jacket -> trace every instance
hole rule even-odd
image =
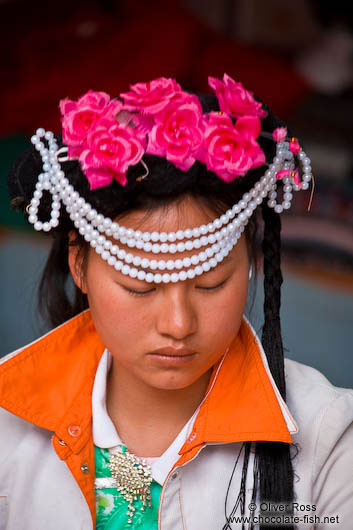
[[[243,441],[269,440],[291,443],[294,470],[296,478],[294,486],[297,505],[293,513],[300,518],[298,529],[352,529],[353,511],[353,390],[336,388],[317,370],[291,360],[285,360],[287,399],[284,403],[271,376],[261,344],[250,324],[245,319],[226,356],[214,366],[206,396],[199,409],[190,435],[179,452],[179,458],[170,469],[162,488],[159,509],[159,530],[211,530],[241,528],[241,524],[230,519],[241,479],[243,455],[241,450]],[[91,395],[97,367],[105,349],[94,327],[89,309],[25,347],[1,359],[0,373],[0,530],[92,530],[95,525],[94,467]],[[246,515],[250,516],[251,483],[246,483]],[[322,523],[303,519],[304,515],[321,517]],[[252,476],[253,449],[250,454],[248,478]],[[323,522],[324,517],[336,518],[330,522]]]

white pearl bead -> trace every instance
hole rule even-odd
[[[142,270],[138,271],[137,278],[140,280],[145,280],[146,274],[146,272],[144,271],[140,271]]]
[[[180,271],[179,274],[179,278],[181,281],[185,281],[188,277],[187,272],[185,271]]]
[[[195,241],[194,239],[194,248],[198,249],[199,248],[201,247],[201,241],[200,239],[196,239]]]
[[[195,277],[195,273],[194,269],[189,269],[187,272],[187,276],[189,279],[193,279]]]
[[[136,278],[138,274],[138,270],[135,268],[130,268],[129,276],[132,278]]]
[[[173,270],[174,268],[174,261],[172,260],[167,260],[166,265],[167,269],[169,270]]]

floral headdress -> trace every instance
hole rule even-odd
[[[164,157],[182,171],[187,171],[197,161],[202,162],[221,179],[228,182],[265,163],[265,156],[257,141],[261,128],[260,118],[267,116],[261,104],[254,99],[253,95],[225,74],[222,81],[210,76],[209,83],[217,95],[221,112],[203,113],[199,100],[196,96],[183,91],[174,79],[159,78],[147,83],[138,83],[132,86],[130,92],[119,94],[123,100],[111,99],[106,93],[89,91],[76,101],[66,99],[60,102],[60,109],[62,114],[63,140],[68,147],[68,157],[78,159],[92,189],[109,185],[114,179],[124,186],[127,182],[126,175],[128,168],[139,163],[145,153]]]
[[[282,127],[270,133],[261,131],[261,119],[268,114],[248,90],[225,74],[222,80],[210,77],[209,84],[217,96],[220,112],[203,113],[198,97],[182,90],[174,79],[159,78],[147,83],[138,83],[130,87],[130,92],[120,94],[121,99],[111,99],[106,93],[89,91],[76,101],[66,99],[59,102],[62,115],[63,140],[67,147],[59,148],[52,132],[38,129],[31,141],[42,156],[43,172],[39,175],[33,198],[27,208],[29,222],[38,230],[48,231],[58,226],[61,204],[65,208],[78,231],[91,246],[110,265],[124,274],[149,282],[175,282],[190,279],[217,266],[232,249],[239,239],[255,209],[268,197],[267,204],[279,213],[291,207],[292,190],[307,189],[312,178],[310,160],[295,138],[287,139],[287,130]],[[174,232],[143,232],[122,226],[97,212],[72,186],[61,167],[61,163],[73,159],[78,160],[92,190],[110,185],[114,179],[122,186],[126,186],[128,169],[140,163],[149,171],[142,157],[145,153],[165,158],[182,171],[188,171],[196,161],[201,162],[219,178],[226,182],[242,177],[250,170],[264,165],[268,166],[259,180],[233,207],[209,224]],[[113,243],[110,237],[131,248],[136,248],[152,254],[181,253],[195,249],[202,249],[191,256],[173,260],[142,258]],[[267,165],[264,153],[257,140],[260,135],[268,136],[277,143],[276,154],[272,162]],[[44,190],[48,190],[52,196],[50,220],[43,222],[38,219],[38,209]],[[284,180],[282,203],[277,202],[277,180]]]

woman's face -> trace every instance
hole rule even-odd
[[[77,248],[70,247],[69,256],[70,266],[76,283],[87,295],[95,327],[103,342],[113,356],[115,368],[128,373],[131,380],[160,389],[181,389],[193,384],[208,372],[224,353],[238,332],[248,292],[249,261],[245,238],[243,235],[225,260],[215,268],[191,280],[165,284],[154,284],[131,278],[112,268],[90,247],[85,274],[81,283],[74,265]],[[144,231],[175,231],[206,224],[214,219],[215,215],[202,209],[194,199],[187,197],[178,205],[173,205],[166,211],[158,208],[144,220],[145,211],[134,211],[119,219],[119,224]],[[134,254],[153,259],[157,256],[134,248]],[[187,251],[177,256],[182,258],[192,255],[194,251]],[[163,259],[177,259],[171,254],[164,254]],[[155,354],[161,347],[167,350]]]

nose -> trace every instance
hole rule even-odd
[[[188,289],[181,283],[175,284],[169,284],[165,287],[161,303],[158,308],[157,325],[157,330],[160,335],[168,336],[178,340],[182,340],[194,333],[197,329],[197,313],[188,294]]]

